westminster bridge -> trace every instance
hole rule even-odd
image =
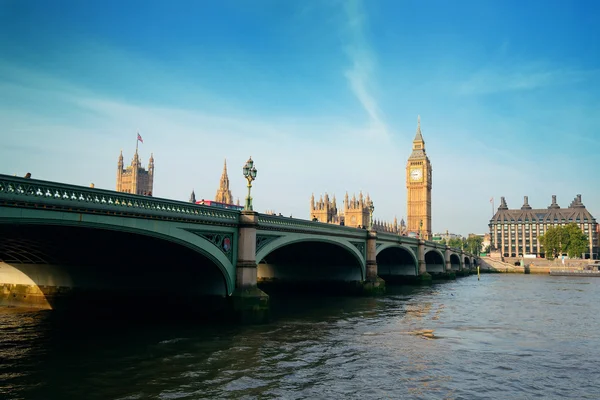
[[[73,293],[96,293],[100,296],[127,294],[133,297],[159,296],[162,303],[203,296],[216,296],[229,299],[234,311],[244,319],[261,320],[268,309],[268,296],[256,286],[260,283],[303,284],[344,283],[364,293],[384,292],[386,281],[404,280],[426,282],[435,277],[452,277],[471,271],[478,263],[478,257],[442,244],[399,235],[253,212],[223,209],[184,202],[53,182],[0,175],[0,305],[23,305],[52,309],[59,300]]]

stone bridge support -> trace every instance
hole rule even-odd
[[[452,270],[452,263],[451,259],[452,251],[450,247],[446,246],[445,245],[444,254],[444,270],[443,274],[441,274],[440,278],[443,279],[455,279],[456,277],[456,272]]]
[[[363,289],[366,294],[380,294],[385,293],[385,281],[378,276],[378,273],[376,257],[376,253],[377,231],[369,231],[367,237],[366,272],[365,280],[363,284]]]
[[[418,280],[422,283],[431,283],[433,277],[426,271],[425,254],[425,241],[420,239],[419,238],[418,245],[417,257],[418,263],[418,275],[419,273]]]
[[[236,277],[235,288],[231,298],[232,307],[235,317],[242,322],[253,323],[267,322],[269,317],[269,296],[257,287],[256,237],[256,232],[258,224],[258,213],[251,211],[242,211],[240,216],[238,242],[238,255],[236,265]]]

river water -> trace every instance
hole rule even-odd
[[[475,276],[425,287],[388,287],[388,294],[378,298],[358,297],[273,296],[273,322],[259,326],[238,326],[165,321],[111,321],[83,322],[76,318],[57,320],[53,312],[22,312],[14,310],[0,310],[0,398],[15,399],[189,399],[215,398],[238,399],[324,399],[347,398],[374,399],[517,399],[600,398],[600,279],[503,274],[485,274],[479,282]]]

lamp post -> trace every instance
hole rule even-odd
[[[369,201],[368,207],[370,215],[369,226],[369,230],[372,230],[373,228],[373,219],[374,205],[372,200]]]
[[[422,230],[423,222],[421,218],[419,225],[419,239],[422,239]]]
[[[252,183],[255,179],[257,174],[257,170],[254,166],[254,163],[250,156],[250,158],[246,163],[243,168],[243,176],[247,179],[248,195],[246,198],[246,201],[244,210],[248,211],[252,211],[252,204],[251,191]]]

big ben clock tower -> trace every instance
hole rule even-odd
[[[407,231],[419,234],[421,238],[428,240],[432,238],[431,225],[431,200],[432,178],[432,170],[430,162],[425,151],[425,143],[422,136],[420,126],[420,117],[419,115],[416,135],[413,141],[412,152],[408,160],[406,170],[407,200]]]

